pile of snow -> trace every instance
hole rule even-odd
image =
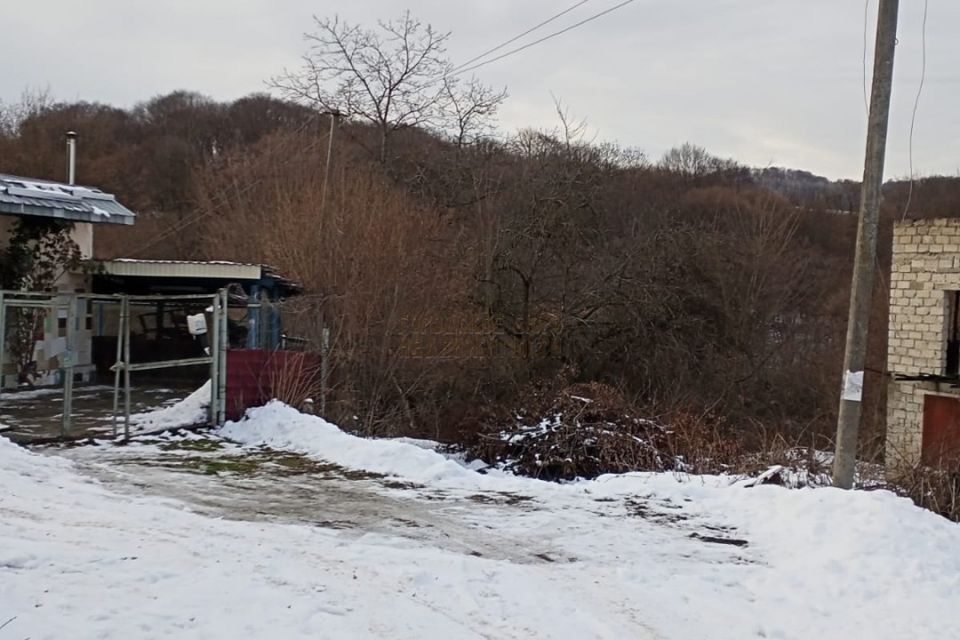
[[[245,445],[263,446],[300,453],[325,459],[343,467],[399,477],[417,483],[456,488],[472,488],[484,483],[484,478],[455,461],[429,448],[424,448],[420,441],[359,438],[344,432],[335,425],[315,416],[305,414],[275,399],[265,406],[247,410],[247,419],[236,422],[227,422],[218,433],[222,436]]]
[[[211,383],[209,379],[205,384],[177,403],[156,410],[130,415],[131,423],[137,433],[146,433],[191,426],[206,423],[208,419],[208,409],[211,397]]]

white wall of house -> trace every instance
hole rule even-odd
[[[89,259],[93,257],[94,245],[94,239],[93,224],[85,222],[76,222],[70,234],[71,238],[77,245],[82,259]]]
[[[60,384],[59,371],[66,352],[66,308],[50,312],[45,319],[41,337],[35,344],[33,358],[36,362],[39,375],[38,384]],[[75,372],[85,381],[90,380],[94,371],[91,349],[92,323],[89,317],[92,311],[88,302],[81,300],[78,304],[78,318],[76,336]],[[70,236],[77,244],[84,259],[93,256],[93,224],[76,222]],[[63,275],[56,284],[57,292],[90,292],[90,277],[82,273],[69,273]],[[8,355],[0,369],[0,379],[6,388],[16,387],[18,371]],[[11,229],[18,219],[17,216],[0,215],[0,246],[7,246]]]

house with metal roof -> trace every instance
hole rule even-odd
[[[231,329],[234,346],[252,348],[279,348],[282,339],[279,313],[270,302],[299,293],[300,287],[266,265],[219,261],[186,261],[117,259],[94,262],[94,224],[134,225],[136,214],[118,201],[116,197],[97,188],[47,180],[0,174],[0,248],[7,246],[11,230],[19,218],[40,217],[71,223],[70,234],[87,266],[82,270],[61,275],[50,295],[49,319],[43,323],[42,335],[37,335],[33,358],[39,383],[56,384],[65,358],[70,358],[72,369],[81,380],[90,380],[98,370],[102,375],[111,362],[111,351],[119,321],[118,306],[110,301],[112,297],[128,295],[157,297],[156,309],[141,310],[134,345],[144,359],[177,350],[188,351],[197,348],[191,336],[181,331],[183,310],[159,299],[165,296],[211,294],[223,289],[230,291]],[[67,305],[63,302],[68,294],[79,294],[71,341],[67,342]],[[0,369],[0,388],[14,384],[23,372],[8,361]],[[0,291],[0,314],[5,312]]]
[[[5,245],[11,228],[18,217],[39,217],[55,219],[73,223],[71,236],[77,244],[82,258],[93,258],[93,224],[112,224],[133,225],[137,215],[120,203],[115,196],[97,188],[4,174],[0,174],[0,241]]]
[[[27,215],[50,217],[77,222],[127,224],[133,224],[137,215],[118,202],[115,196],[96,188],[4,174],[0,174],[0,214]]]
[[[93,258],[94,240],[93,228],[95,224],[133,225],[137,215],[119,202],[115,196],[98,188],[0,173],[0,248],[7,246],[12,232],[18,220],[36,218],[59,220],[70,224],[70,238],[76,243],[81,258],[87,260]],[[39,329],[33,351],[33,372],[37,382],[52,383],[57,381],[57,374],[69,352],[66,337],[66,308],[52,304],[50,314]],[[76,345],[73,360],[82,379],[88,379],[93,372],[90,322],[84,321],[77,326]],[[90,275],[82,271],[61,274],[55,285],[56,293],[82,293],[91,291]],[[0,366],[0,388],[6,383],[18,383],[23,374],[19,366],[11,362],[2,362]],[[89,301],[80,301],[79,318],[89,317]]]

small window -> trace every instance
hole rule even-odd
[[[947,291],[947,311],[946,342],[945,375],[960,377],[960,291]]]

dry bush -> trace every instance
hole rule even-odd
[[[921,507],[930,510],[956,522],[960,522],[960,459],[945,459],[933,466],[918,464],[911,467],[899,469],[896,474],[889,478],[887,483],[882,486],[902,496],[908,497]]]
[[[303,408],[316,401],[322,392],[320,363],[316,357],[311,354],[299,352],[280,352],[272,354],[266,365],[268,387],[265,391],[270,398],[279,400],[292,407]]]
[[[203,233],[219,257],[270,263],[305,286],[305,294],[284,304],[285,331],[308,339],[317,350],[325,328],[330,331],[328,418],[374,436],[421,430],[449,395],[473,384],[477,345],[486,341],[491,331],[468,304],[470,253],[456,229],[436,211],[409,196],[346,144],[335,165],[325,201],[323,194],[324,166],[307,155],[314,152],[300,136],[275,136],[259,144],[259,153],[230,159],[203,178],[199,201],[217,214],[207,216]]]

